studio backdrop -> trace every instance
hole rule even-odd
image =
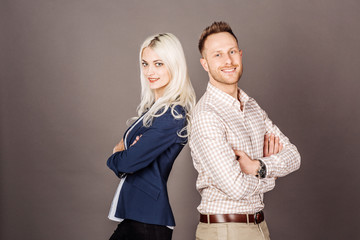
[[[243,51],[244,71],[239,86],[255,99],[270,117],[298,148],[302,158],[300,170],[284,178],[278,179],[274,190],[265,194],[265,213],[272,239],[310,240],[315,239],[359,239],[359,162],[360,116],[359,112],[360,40],[360,2],[356,0],[330,0],[326,1],[282,0],[228,0],[134,1],[116,0],[107,1],[87,0],[62,1],[58,0],[0,0],[0,60],[1,98],[0,239],[18,240],[109,239],[117,224],[106,218],[119,179],[105,166],[107,159],[127,128],[126,120],[136,115],[136,108],[140,101],[139,47],[147,36],[162,32],[171,32],[179,38],[184,48],[191,80],[199,100],[207,87],[208,76],[200,65],[197,44],[201,31],[212,22],[222,20],[228,22],[239,39],[239,46]],[[177,225],[172,236],[174,240],[194,240],[199,215],[196,209],[201,199],[195,187],[197,173],[193,167],[189,147],[186,146],[175,162],[168,184],[169,194]]]

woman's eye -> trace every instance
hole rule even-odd
[[[143,67],[146,67],[148,64],[144,62],[142,64]]]
[[[164,65],[162,64],[164,63],[155,63],[155,66],[159,67]]]
[[[230,53],[230,54],[234,54],[236,52],[232,50]]]
[[[215,57],[220,57],[220,54],[216,54]]]

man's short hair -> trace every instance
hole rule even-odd
[[[204,47],[205,42],[208,36],[209,36],[216,33],[227,32],[231,34],[236,40],[236,42],[238,42],[237,38],[233,32],[229,24],[225,22],[221,21],[217,22],[215,22],[211,25],[204,29],[200,37],[198,47],[201,54],[202,55]]]

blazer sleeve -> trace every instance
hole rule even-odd
[[[178,142],[180,137],[176,134],[184,127],[185,119],[186,118],[176,119],[168,112],[163,115],[154,119],[152,125],[143,132],[141,138],[137,141],[138,142],[126,150],[112,154],[107,161],[107,166],[118,176],[123,173],[133,173],[147,167],[149,165],[153,162],[164,152],[175,143]]]

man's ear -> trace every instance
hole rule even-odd
[[[205,71],[208,72],[209,70],[208,71],[208,66],[207,62],[204,58],[200,58],[200,62]]]

